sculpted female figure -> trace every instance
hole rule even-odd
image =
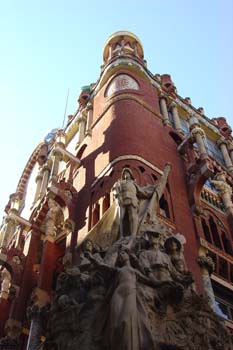
[[[104,264],[99,264],[99,267],[104,269],[111,270],[114,279],[113,284],[109,291],[106,302],[109,306],[109,310],[105,315],[106,319],[105,326],[105,334],[104,338],[107,339],[108,344],[105,344],[107,350],[144,350],[153,349],[153,343],[151,333],[147,324],[147,316],[137,292],[137,285],[138,281],[151,286],[154,284],[149,279],[136,269],[132,267],[130,260],[130,256],[127,250],[121,249],[118,254],[118,258],[115,268]]]

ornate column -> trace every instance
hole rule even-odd
[[[60,208],[56,202],[52,199],[50,198],[48,202],[49,208],[49,210],[46,217],[46,236],[48,236],[54,238],[54,237],[56,234],[56,225],[55,225],[58,212],[59,212]]]
[[[230,156],[232,162],[233,164],[233,144],[229,142],[228,143],[228,148]]]
[[[59,205],[52,199],[50,198],[48,202],[49,210],[46,216],[45,223],[45,237],[43,247],[42,257],[41,262],[41,266],[38,279],[38,287],[42,289],[47,291],[51,289],[53,275],[57,258],[57,255],[59,248],[55,242],[56,232],[57,227],[56,225],[58,216],[61,209]]]
[[[219,192],[226,210],[227,214],[229,214],[233,216],[233,204],[231,199],[232,195],[232,189],[230,185],[226,182],[226,176],[225,172],[219,172],[221,173],[217,173],[213,180],[210,181]]]
[[[199,252],[199,257],[197,258],[197,262],[200,267],[201,271],[202,279],[205,292],[209,300],[209,304],[212,309],[215,310],[215,299],[213,290],[210,277],[211,273],[214,271],[215,265],[211,257],[206,256],[206,250],[205,248],[201,248]]]
[[[90,101],[87,105],[86,109],[87,113],[87,118],[86,131],[86,135],[91,136],[91,129],[93,118],[93,106],[91,102]]]
[[[200,126],[196,118],[195,117],[191,117],[190,120],[190,135],[194,142],[198,143],[197,144],[201,159],[205,159],[207,157],[207,153],[204,141],[205,139],[205,133],[203,129]]]
[[[43,327],[42,326],[42,322],[45,316],[46,316],[47,308],[45,307],[40,308],[39,305],[35,304],[31,307],[28,307],[27,312],[27,316],[31,321],[29,334],[27,346],[27,350],[36,350],[38,349],[40,344],[41,344],[41,339]]]
[[[33,204],[34,202],[35,204],[38,199],[40,195],[42,182],[43,177],[42,172],[42,168],[40,168],[38,174],[36,178],[36,192],[35,194]]]
[[[217,142],[218,145],[222,153],[227,169],[232,172],[233,170],[233,164],[228,152],[227,144],[227,140],[224,139],[226,138],[221,137]]]
[[[164,94],[161,94],[160,97],[160,106],[161,112],[163,116],[163,121],[164,125],[170,124],[170,122],[168,114],[167,106],[167,102],[166,98]]]
[[[173,116],[174,126],[177,131],[183,133],[181,126],[180,120],[178,112],[177,104],[174,102],[173,101],[170,105],[171,111]]]
[[[4,299],[8,299],[10,286],[11,286],[11,275],[9,271],[5,268],[0,272],[2,283],[1,282],[0,298]]]
[[[79,119],[79,139],[78,144],[80,145],[84,139],[85,135],[86,124],[87,118],[86,113],[83,111]]]
[[[49,177],[51,169],[51,163],[50,165],[48,161],[47,163],[43,165],[42,170],[42,175],[43,179],[42,180],[41,189],[39,197],[42,198],[45,193],[48,185]]]
[[[57,181],[58,176],[59,164],[63,157],[62,152],[58,149],[55,148],[53,152],[53,161],[51,173],[51,179],[52,183],[56,183]]]
[[[59,130],[56,136],[56,141],[54,146],[53,155],[53,162],[52,167],[51,174],[50,178],[52,183],[56,183],[59,169],[59,164],[63,157],[62,151],[65,147],[66,139],[65,141],[66,136],[65,132],[63,130]]]
[[[0,232],[0,253],[5,254],[8,245],[13,235],[14,231],[16,227],[16,221],[9,215],[8,215],[4,218],[4,222]]]
[[[20,322],[16,320],[12,319],[8,319],[5,325],[5,332],[6,336],[5,337],[0,339],[0,349],[5,350],[18,350],[20,346],[20,343],[19,338],[22,330],[22,326]]]

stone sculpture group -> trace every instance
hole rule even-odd
[[[122,178],[115,184],[114,188],[120,211],[120,218],[119,237],[110,247],[104,248],[87,238],[81,246],[78,264],[71,266],[67,266],[65,272],[61,273],[58,279],[55,298],[51,307],[44,350],[159,350],[165,349],[216,350],[230,350],[232,345],[231,340],[219,317],[211,310],[206,299],[196,294],[192,274],[188,271],[183,254],[183,246],[178,235],[169,235],[165,227],[160,225],[156,212],[157,206],[165,187],[170,168],[167,164],[160,182],[154,187],[150,185],[142,188],[134,181],[132,172],[128,169],[123,169]],[[149,203],[146,209],[140,214],[140,199],[149,199]]]

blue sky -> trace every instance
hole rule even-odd
[[[20,176],[29,157],[36,146],[52,128],[62,127],[67,92],[70,88],[67,114],[73,113],[77,107],[77,99],[81,87],[96,81],[100,73],[103,46],[108,37],[114,32],[120,30],[128,30],[134,33],[141,39],[149,69],[152,73],[171,74],[180,95],[184,97],[190,96],[195,107],[203,106],[208,117],[225,116],[233,128],[232,97],[233,65],[233,0],[191,0],[143,0],[113,1],[43,0],[38,1],[30,0],[7,0],[0,3],[0,38],[1,52],[0,59],[1,133],[0,142],[2,161],[0,176],[0,216],[3,216],[3,209],[8,200],[9,195],[15,191]]]

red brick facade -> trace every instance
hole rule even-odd
[[[2,291],[0,297],[0,335],[20,339],[20,349],[25,349],[30,326],[26,310],[36,302],[42,309],[53,299],[57,277],[67,264],[76,263],[78,259],[78,246],[98,224],[113,204],[112,187],[119,178],[124,167],[130,167],[139,185],[155,184],[161,176],[165,163],[170,161],[172,168],[158,215],[160,219],[167,227],[169,234],[182,234],[186,240],[184,252],[188,268],[193,274],[197,291],[201,293],[206,292],[202,276],[204,267],[197,263],[198,256],[211,256],[217,266],[211,278],[215,295],[222,303],[222,315],[227,318],[227,325],[233,329],[233,305],[229,296],[233,290],[233,209],[231,188],[233,183],[233,146],[230,128],[224,118],[210,119],[204,115],[202,108],[197,109],[192,106],[189,98],[184,99],[177,94],[176,88],[168,74],[153,76],[146,67],[141,44],[137,37],[127,32],[121,32],[111,36],[104,49],[104,63],[100,77],[97,83],[83,89],[79,99],[79,107],[73,116],[69,116],[67,127],[53,135],[53,139],[39,145],[30,158],[21,177],[17,191],[6,207],[6,215],[1,229],[0,254],[1,271],[6,269],[11,276],[8,289]],[[205,181],[224,171],[229,190],[228,197]],[[28,210],[24,208],[30,176],[36,161],[38,165],[34,179],[35,193]],[[13,256],[18,256],[17,264],[11,261]],[[222,163],[214,156],[215,152],[222,159]]]

